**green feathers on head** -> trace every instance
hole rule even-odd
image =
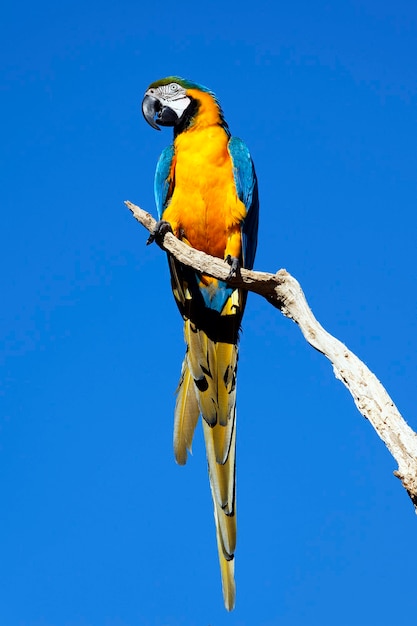
[[[186,79],[176,76],[168,76],[168,77],[158,80],[150,84],[148,88],[156,88],[160,86],[167,85],[174,82],[181,86],[185,89],[196,89],[214,95],[212,91],[206,87],[202,85]]]

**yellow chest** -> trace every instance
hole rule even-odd
[[[226,249],[228,238],[245,217],[246,209],[237,196],[231,159],[227,148],[228,138],[221,126],[212,126],[207,128],[180,134],[175,141],[175,158],[173,175],[174,179],[174,189],[170,203],[162,216],[172,224],[177,236],[184,238],[194,247],[216,256],[222,257]]]

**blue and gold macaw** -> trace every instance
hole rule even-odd
[[[169,229],[180,239],[195,248],[227,261],[231,265],[230,276],[234,276],[240,267],[252,268],[256,251],[259,201],[256,174],[248,149],[242,140],[232,137],[217,98],[210,90],[194,82],[171,76],[152,83],[146,91],[142,107],[145,119],[154,128],[159,130],[161,126],[173,126],[174,143],[163,150],[158,162],[155,177],[155,194],[159,221],[150,241]],[[187,347],[176,397],[174,433],[174,451],[178,464],[185,464],[199,415],[202,417],[215,519],[224,601],[227,609],[232,610],[235,603],[234,558],[236,539],[235,449],[236,435],[236,379],[238,355],[238,336],[246,301],[247,292],[202,274],[178,262],[168,254],[173,293],[184,322],[184,334]]]

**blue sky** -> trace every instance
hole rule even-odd
[[[256,269],[271,271],[284,267],[299,280],[320,323],[352,349],[378,376],[411,426],[416,430],[417,322],[416,260],[417,140],[417,8],[412,1],[266,2],[213,1],[204,8],[195,3],[79,2],[41,2],[17,2],[4,7],[0,24],[1,72],[1,199],[3,226],[0,230],[0,338],[0,624],[7,626],[210,626],[413,625],[417,608],[417,521],[410,501],[393,473],[397,466],[333,373],[327,360],[307,345],[296,326],[258,297],[249,296],[241,344],[238,387],[238,547],[236,557],[237,607],[231,615],[223,609],[210,494],[201,431],[197,433],[193,455],[185,468],[174,465],[172,447],[174,393],[184,352],[181,321],[171,295],[165,257],[156,246],[145,247],[146,234],[122,203],[126,198],[154,213],[153,174],[160,151],[171,141],[171,130],[155,133],[142,119],[139,103],[149,82],[174,73],[210,86],[219,97],[232,132],[245,139],[254,157],[260,185],[261,217]]]

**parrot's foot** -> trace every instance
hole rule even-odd
[[[164,220],[159,220],[156,224],[154,229],[147,240],[146,245],[148,245],[156,241],[158,242],[161,241],[167,232],[173,232],[171,225],[168,221]]]
[[[236,257],[232,257],[230,254],[226,256],[225,260],[230,266],[230,271],[227,279],[231,279],[237,277],[240,271],[240,263],[238,258]]]

